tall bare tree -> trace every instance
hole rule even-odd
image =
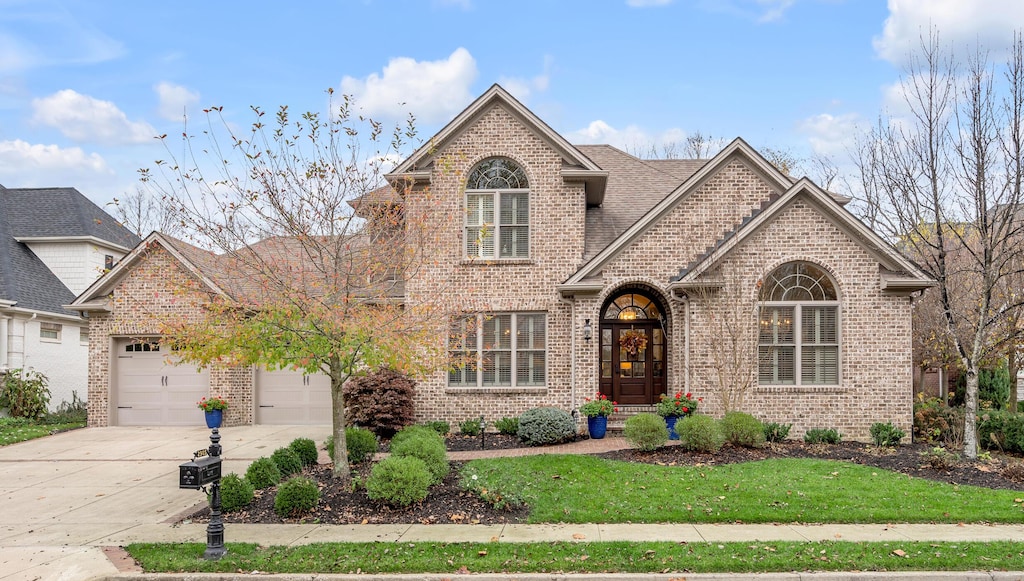
[[[154,231],[176,236],[181,233],[181,221],[175,218],[173,206],[166,197],[154,194],[137,184],[134,191],[125,193],[122,197],[116,198],[107,205],[113,205],[115,215],[121,224],[141,238]]]
[[[1002,296],[999,290],[1009,277],[1017,277],[1023,246],[1018,242],[1023,222],[1019,218],[1020,190],[1012,185],[1020,179],[1019,166],[1014,169],[1006,142],[1020,122],[1020,106],[999,106],[994,71],[985,52],[979,48],[964,59],[941,45],[938,32],[931,30],[911,57],[900,84],[909,114],[908,118],[882,118],[861,151],[862,183],[869,187],[867,196],[877,206],[870,211],[875,227],[895,240],[938,282],[938,305],[946,340],[951,344],[967,380],[963,454],[972,458],[977,455],[976,421],[979,368],[997,354],[1005,337],[997,336],[1008,318],[1018,313],[1024,301]],[[1017,100],[1021,85],[1014,72],[1021,67],[1020,50],[1015,50],[1006,65],[1009,101]]]

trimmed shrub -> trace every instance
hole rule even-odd
[[[450,468],[444,443],[430,437],[425,437],[417,433],[398,439],[397,444],[393,441],[390,449],[392,457],[414,457],[422,460],[434,479],[432,483],[440,483],[449,472]]]
[[[432,440],[444,447],[445,443],[444,437],[434,430],[424,425],[412,425],[404,428],[394,435],[391,439],[389,444],[391,449],[400,444],[403,439],[410,438],[424,438]]]
[[[566,411],[552,407],[538,407],[526,411],[520,416],[517,434],[520,440],[532,446],[536,446],[556,444],[572,439],[576,434],[576,425],[571,415]]]
[[[519,418],[515,417],[503,417],[495,422],[494,425],[497,430],[500,434],[515,436],[518,434],[519,426]]]
[[[265,457],[261,457],[250,464],[247,469],[245,477],[253,486],[256,490],[265,489],[278,484],[281,480],[281,473],[277,465],[272,459]]]
[[[350,427],[345,430],[347,452],[347,456],[349,463],[358,464],[370,459],[378,452],[378,444],[376,436],[369,430],[356,427]]]
[[[641,413],[628,418],[625,423],[623,434],[626,439],[632,446],[641,451],[652,451],[666,443],[669,436],[667,427],[664,418],[656,414],[648,413]]]
[[[470,436],[478,436],[481,430],[479,420],[470,418],[459,423],[460,434]]]
[[[254,487],[248,480],[241,477],[234,473],[229,473],[221,478],[220,487],[222,511],[227,512],[233,512],[242,509],[254,500]]]
[[[367,375],[353,378],[346,382],[343,388],[343,393],[347,408],[346,418],[350,424],[366,427],[382,438],[389,438],[402,428],[413,423],[415,415],[413,400],[415,381],[393,369],[382,367],[376,371]]]
[[[985,448],[1017,453],[1024,453],[1024,414],[1005,411],[996,411],[992,410],[979,414],[977,426],[979,444]]]
[[[7,408],[11,417],[22,417],[32,419],[38,419],[46,414],[49,401],[51,396],[46,375],[32,370],[12,369],[0,376],[0,408]]]
[[[734,411],[726,413],[721,422],[721,428],[726,441],[734,445],[752,448],[762,447],[766,440],[763,424],[757,418],[747,413]]]
[[[367,494],[371,499],[382,501],[392,506],[403,507],[424,500],[434,478],[424,462],[418,458],[410,456],[391,456],[375,464],[366,483]]]
[[[680,443],[685,449],[707,453],[714,453],[720,450],[726,440],[718,421],[708,415],[695,414],[677,421],[676,431],[679,436]]]
[[[277,466],[280,471],[282,478],[286,478],[301,471],[302,467],[302,460],[295,451],[287,447],[283,447],[276,450],[271,454],[271,458]]]
[[[293,450],[299,457],[303,466],[307,466],[316,464],[318,459],[318,451],[315,443],[312,439],[306,438],[296,438],[289,444],[289,448]]]
[[[870,435],[875,446],[885,447],[898,446],[901,439],[906,435],[903,431],[891,423],[883,423],[880,422],[870,425]]]
[[[311,479],[300,476],[296,476],[282,483],[278,488],[274,501],[274,512],[283,518],[299,516],[313,509],[319,500],[320,493],[317,484]]]
[[[432,429],[436,432],[443,437],[449,434],[451,429],[450,424],[446,421],[431,421],[424,424],[428,427]]]
[[[807,430],[804,436],[804,442],[811,444],[838,444],[841,440],[841,436],[837,430],[831,428],[827,429],[816,428]]]
[[[765,440],[769,442],[775,443],[784,441],[787,437],[792,426],[792,424],[783,424],[772,422],[763,424]]]

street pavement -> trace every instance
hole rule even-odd
[[[149,428],[112,427],[83,429],[0,448],[0,581],[41,580],[80,581],[99,579],[222,579],[249,578],[235,575],[143,575],[116,548],[132,542],[206,542],[205,524],[177,523],[206,499],[200,491],[178,489],[178,465],[210,444],[206,428]],[[503,525],[326,525],[312,524],[256,525],[228,524],[225,531],[226,542],[257,542],[264,545],[293,545],[317,542],[347,541],[410,542],[441,540],[448,542],[609,541],[653,540],[683,542],[770,541],[911,541],[1010,540],[1024,543],[1024,525],[922,525],[900,524],[876,525],[607,524]],[[225,472],[243,473],[250,462],[301,436],[321,443],[330,432],[327,426],[245,426],[221,429]],[[766,581],[798,579],[902,579],[1014,579],[1024,581],[1024,573],[978,573],[852,574],[795,573],[749,576],[685,575],[687,581],[748,578]],[[472,579],[684,579],[679,575],[544,575],[473,575]],[[545,452],[592,452],[626,446],[620,438],[587,441]],[[358,579],[445,579],[446,575],[362,576]],[[452,453],[453,458],[519,454],[523,451]],[[349,576],[315,575],[315,579],[345,579]],[[273,576],[279,579],[311,579],[307,576]]]

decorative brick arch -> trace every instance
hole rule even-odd
[[[653,405],[667,389],[669,364],[671,308],[663,293],[654,286],[644,282],[631,282],[619,285],[604,294],[598,314],[598,346],[599,350],[598,373],[600,392],[623,405]]]

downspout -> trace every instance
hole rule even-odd
[[[691,391],[690,386],[690,377],[691,373],[690,362],[690,303],[688,295],[683,295],[684,317],[684,391],[688,393]]]
[[[0,316],[0,371],[9,368],[8,351],[9,318],[5,316]]]
[[[577,409],[576,400],[576,368],[577,364],[576,355],[576,345],[577,341],[576,334],[575,303],[575,297],[570,302],[570,323],[571,327],[570,338],[571,336],[570,355],[571,360],[570,367],[570,377],[571,411]]]

